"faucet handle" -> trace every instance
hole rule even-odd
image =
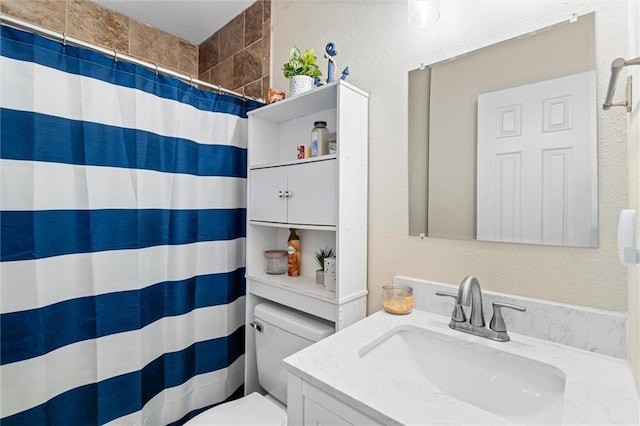
[[[456,322],[466,322],[466,317],[464,311],[461,305],[457,303],[457,299],[458,297],[457,293],[449,292],[441,292],[439,291],[435,293],[437,296],[441,296],[452,297],[456,300],[453,311],[452,312],[451,319]]]
[[[502,308],[507,308],[523,312],[525,312],[526,308],[521,306],[498,301],[494,301],[496,302],[492,302],[493,308],[493,314],[492,318],[490,322],[490,329],[491,329],[497,332],[506,332],[507,330],[505,322],[502,315]]]

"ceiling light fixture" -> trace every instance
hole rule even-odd
[[[439,2],[435,0],[408,0],[408,19],[410,26],[417,28],[424,28],[431,24],[437,22],[440,16],[439,6]]]

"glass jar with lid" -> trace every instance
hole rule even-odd
[[[312,156],[317,156],[328,155],[329,153],[328,133],[327,124],[325,121],[316,121],[312,130],[311,135],[311,140]]]
[[[287,264],[288,254],[286,250],[266,250],[264,253],[265,267],[265,271],[267,274],[276,275],[283,274],[287,272]]]

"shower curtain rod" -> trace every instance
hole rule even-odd
[[[0,14],[0,23],[4,25],[11,26],[26,30],[50,38],[63,42],[63,44],[70,44],[96,51],[112,58],[116,61],[121,60],[135,64],[144,67],[153,71],[157,74],[160,73],[179,79],[187,83],[206,87],[218,92],[230,95],[247,100],[254,100],[264,102],[260,99],[238,93],[204,81],[197,79],[192,76],[170,70],[155,63],[148,62],[120,52],[114,49],[108,49],[92,43],[70,36],[65,33],[56,32],[4,14]]]

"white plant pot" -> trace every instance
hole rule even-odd
[[[297,75],[290,78],[290,96],[294,96],[307,91],[312,90],[314,81],[314,79],[308,76],[302,75]]]

